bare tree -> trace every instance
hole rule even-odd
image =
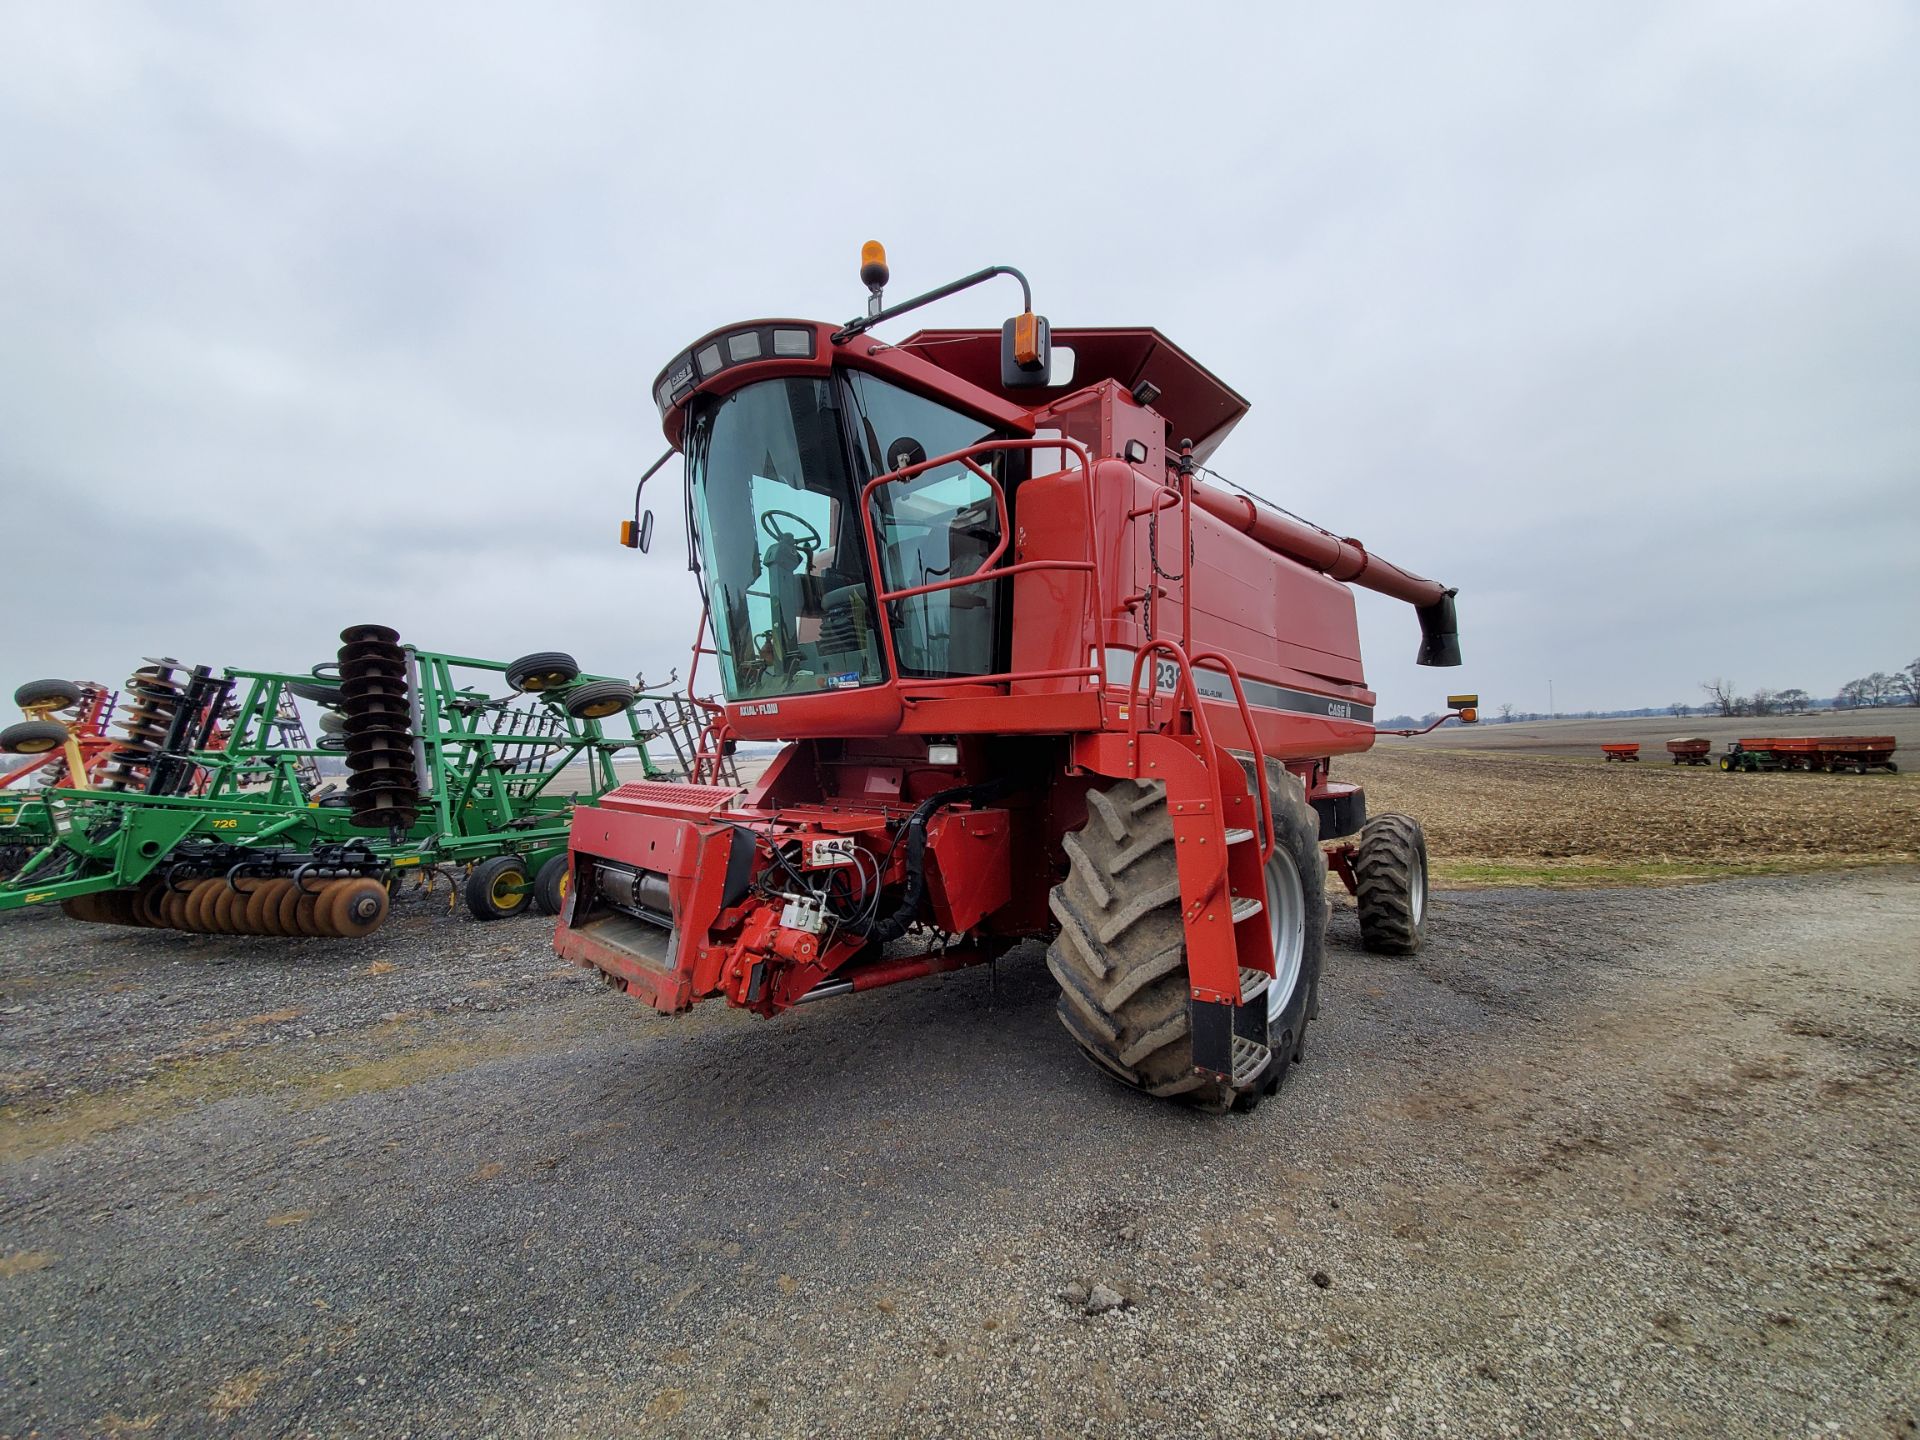
[[[1920,706],[1920,659],[1916,659],[1892,675],[1897,694],[1903,695],[1909,705]]]
[[[1503,703],[1497,708],[1502,723],[1511,723],[1515,712],[1515,706],[1510,703]]]
[[[1741,699],[1733,685],[1722,678],[1717,677],[1709,681],[1701,682],[1701,687],[1708,695],[1711,706],[1723,717],[1731,717],[1740,714]]]
[[[1746,707],[1749,713],[1756,716],[1764,716],[1772,714],[1777,707],[1777,693],[1765,687],[1758,687],[1746,701]]]
[[[1876,705],[1884,704],[1895,694],[1893,677],[1885,672],[1874,672],[1864,679],[1869,704]]]
[[[1777,708],[1786,713],[1801,713],[1810,708],[1812,697],[1804,690],[1797,687],[1778,692],[1774,697]]]
[[[1692,707],[1685,702],[1674,702],[1669,706],[1670,714],[1676,718],[1685,718],[1691,715]]]
[[[1836,698],[1839,708],[1855,708],[1870,703],[1868,697],[1868,682],[1863,679],[1855,679],[1847,682],[1841,687]]]

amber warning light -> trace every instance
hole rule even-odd
[[[884,246],[878,240],[869,240],[863,244],[861,252],[860,278],[869,291],[869,316],[877,316],[882,309],[884,288],[890,277]]]

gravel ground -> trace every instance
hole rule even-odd
[[[1361,954],[1350,910],[1337,911],[1323,1015],[1282,1095],[1250,1115],[1205,1118],[1120,1091],[1078,1058],[1051,1015],[1052,985],[1037,955],[759,1021],[714,1006],[664,1021],[553,961],[542,922],[475,924],[436,897],[404,900],[386,931],[359,946],[107,930],[30,912],[0,921],[0,1435],[1086,1435],[1915,1434],[1920,1287],[1918,870],[1903,868],[1655,890],[1461,892],[1440,897],[1430,951],[1398,963]]]

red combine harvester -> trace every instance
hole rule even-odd
[[[987,960],[1024,938],[1046,937],[1064,1026],[1098,1066],[1133,1087],[1222,1109],[1276,1089],[1317,1007],[1329,864],[1357,893],[1363,938],[1381,952],[1409,953],[1422,942],[1427,900],[1425,837],[1408,816],[1366,816],[1362,790],[1331,779],[1330,757],[1367,750],[1376,738],[1349,583],[1416,606],[1422,665],[1459,664],[1453,592],[1201,474],[1249,404],[1155,329],[1049,330],[1018,271],[998,265],[888,309],[884,253],[867,246],[868,315],[845,325],[754,320],[705,335],[666,366],[654,389],[671,451],[684,454],[689,557],[707,604],[693,656],[716,661],[721,685],[688,783],[629,783],[576,812],[558,952],[666,1013],[715,997],[761,1014]],[[998,331],[923,331],[895,344],[874,338],[875,324],[996,276],[1018,279],[1028,303]],[[745,794],[715,782],[715,766],[740,739],[788,742]],[[653,526],[638,497],[622,542],[647,550]]]

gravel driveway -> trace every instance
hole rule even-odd
[[[1053,986],[1038,955],[758,1021],[713,1005],[674,1021],[654,1017],[552,959],[543,922],[473,923],[436,896],[404,900],[386,931],[359,945],[117,931],[30,913],[0,920],[0,1435],[1357,1435],[1914,1435],[1920,1286],[1919,871],[1889,869],[1648,891],[1484,891],[1441,896],[1430,950],[1409,963],[1364,956],[1350,911],[1337,911],[1322,1017],[1282,1095],[1250,1115],[1205,1118],[1120,1091],[1079,1059],[1052,1016]]]

